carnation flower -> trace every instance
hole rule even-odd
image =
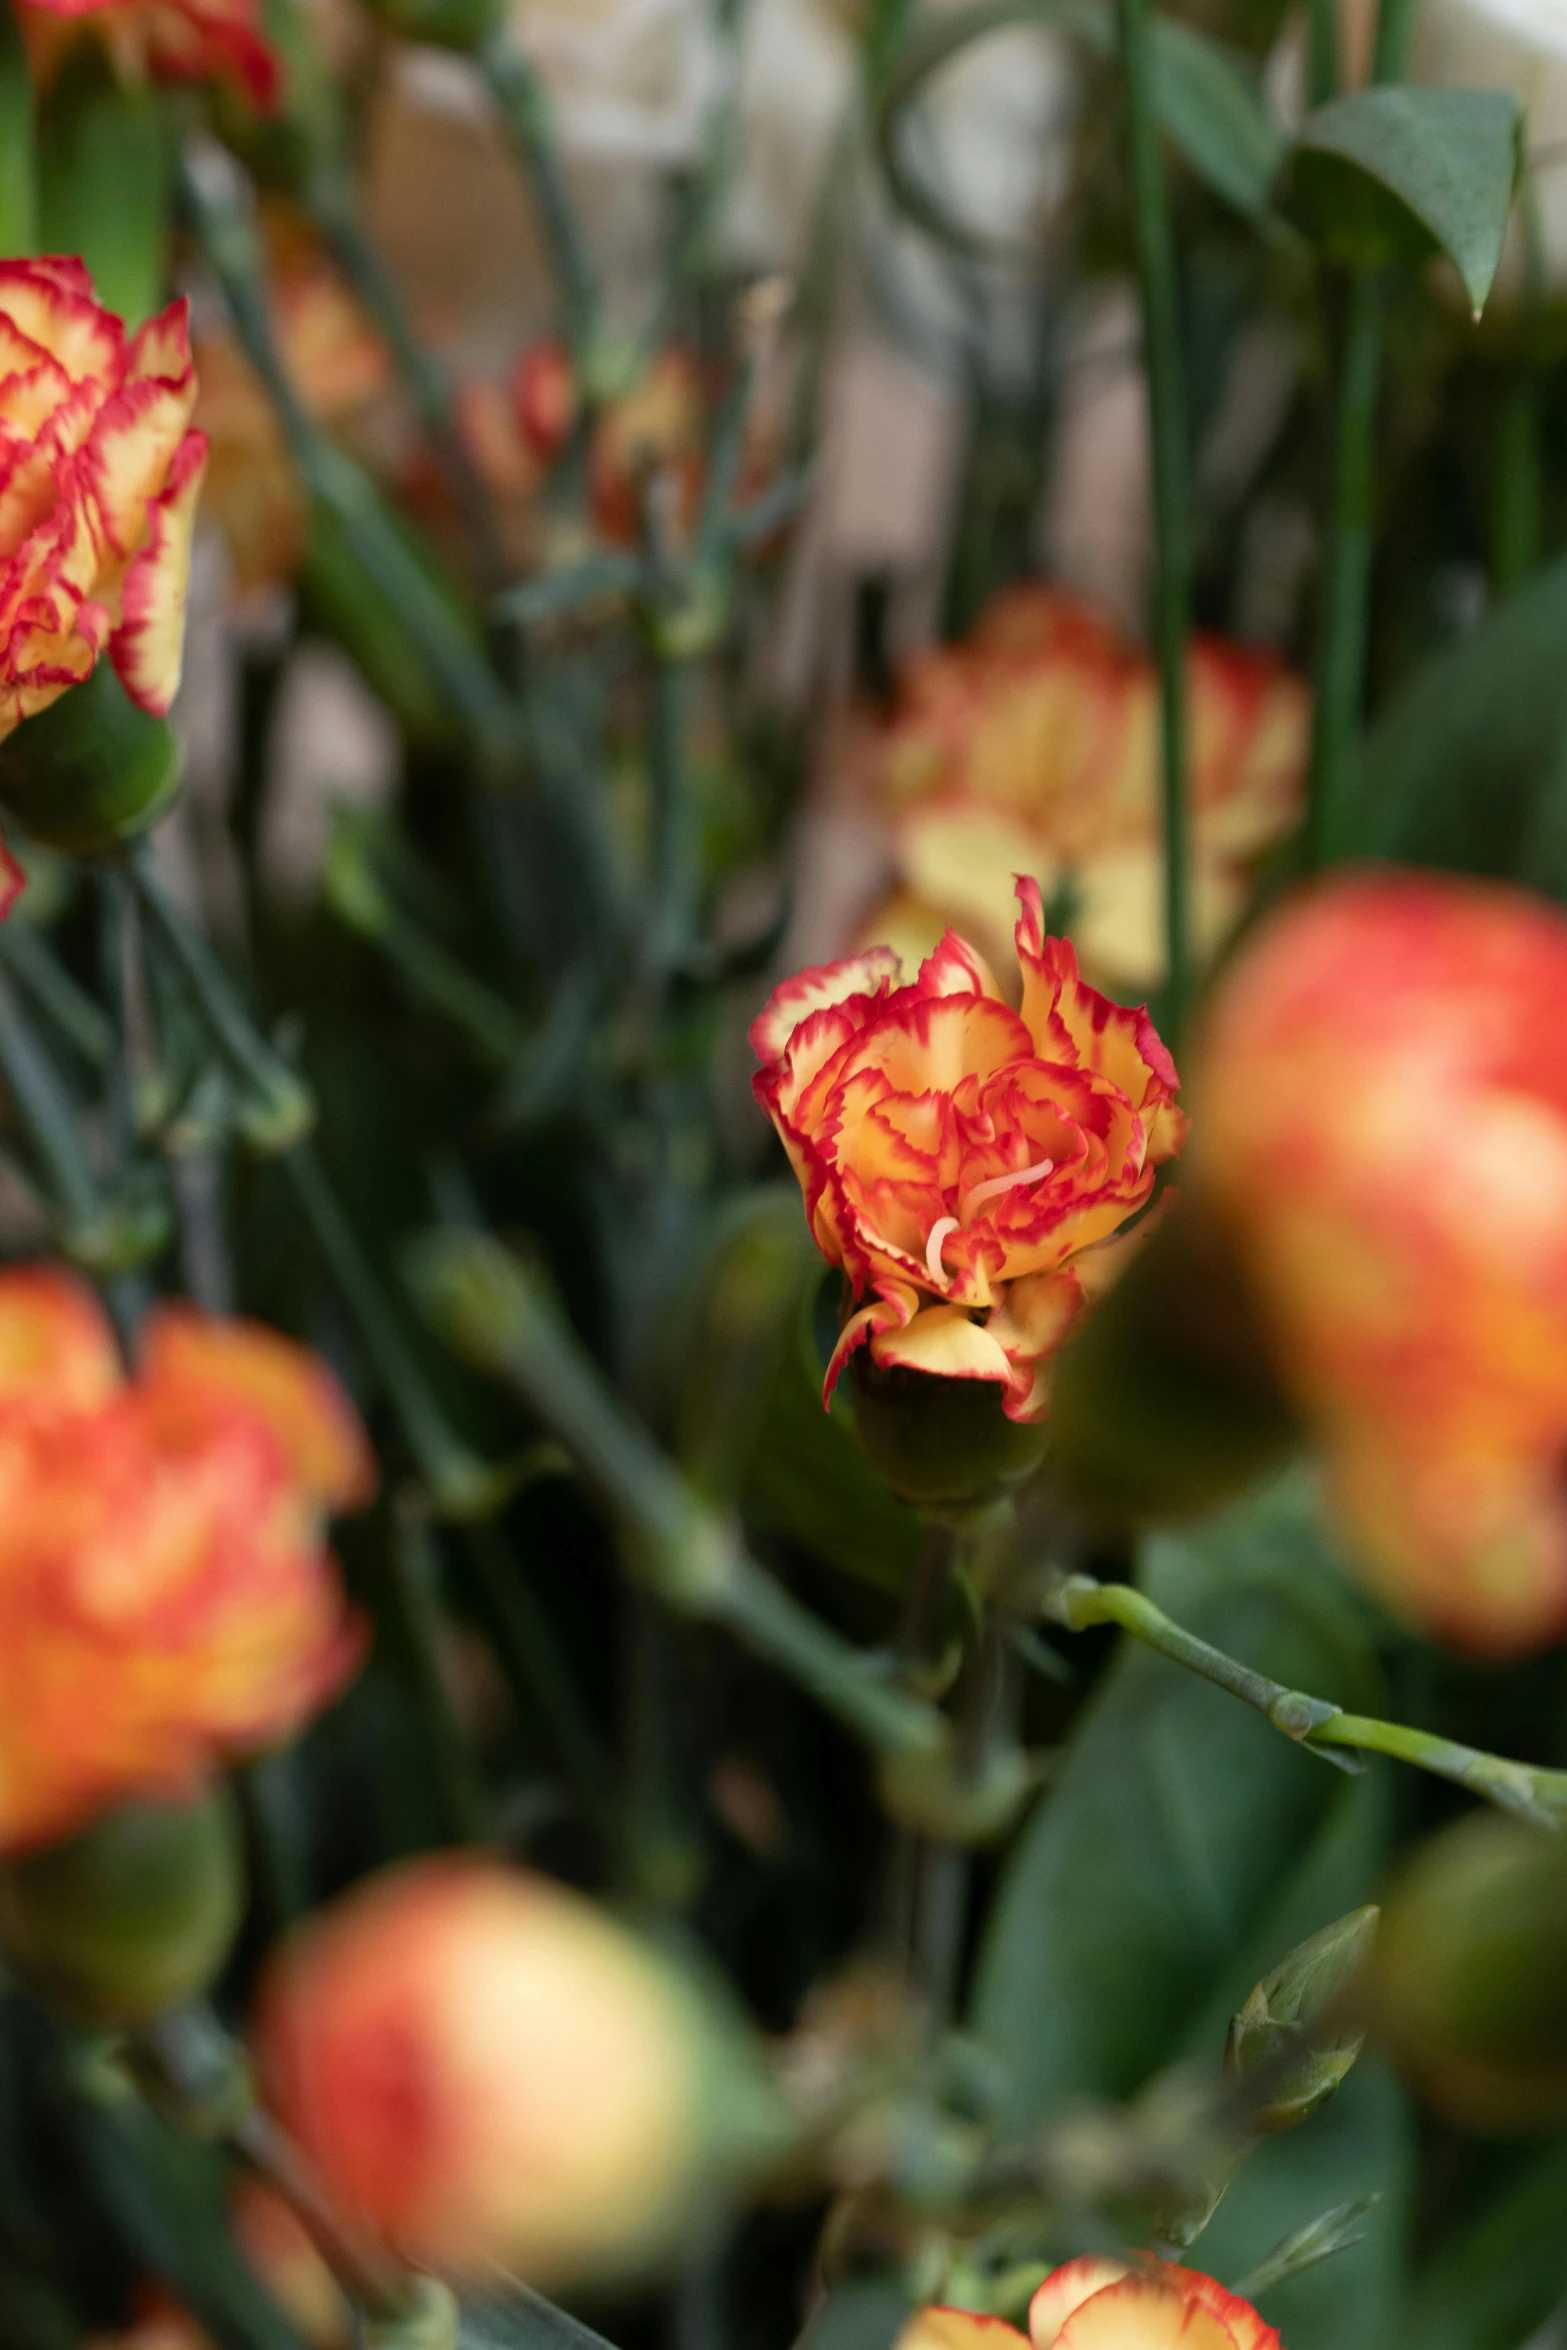
[[[1175,1067],[1145,1010],[1124,1010],[1084,984],[1070,943],[1045,937],[1038,884],[1020,878],[1016,946],[1022,974],[1021,1010],[1013,1012],[981,955],[951,932],[907,986],[897,956],[883,947],[800,975],[777,988],[750,1033],[762,1069],[752,1082],[799,1176],[816,1244],[869,1301],[846,1320],[827,1375],[827,1395],[854,1349],[868,1342],[877,1364],[1000,1385],[1008,1418],[1037,1421],[1047,1409],[1047,1364],[1081,1308],[1113,1275],[1122,1228],[1149,1203],[1157,1168],[1180,1148],[1186,1130]]]

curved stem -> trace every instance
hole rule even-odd
[[[1046,1614],[1071,1631],[1113,1622],[1152,1649],[1250,1705],[1282,1733],[1344,1769],[1362,1767],[1351,1758],[1365,1753],[1383,1754],[1442,1777],[1536,1825],[1555,1828],[1567,1821],[1567,1772],[1521,1764],[1406,1725],[1348,1713],[1331,1702],[1286,1687],[1209,1644],[1175,1622],[1143,1594],[1126,1585],[1102,1585],[1083,1575],[1063,1577],[1046,1600]]]

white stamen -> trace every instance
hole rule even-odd
[[[938,1220],[933,1225],[928,1236],[926,1260],[927,1272],[933,1286],[940,1287],[946,1278],[941,1256],[943,1243],[949,1234],[959,1229],[959,1217],[949,1216]]]
[[[1015,1187],[1047,1177],[1054,1169],[1054,1160],[1046,1158],[1034,1165],[982,1182],[965,1195],[962,1201],[962,1221],[966,1224],[980,1207]]]

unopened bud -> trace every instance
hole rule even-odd
[[[1373,1946],[1380,1912],[1373,1906],[1347,1914],[1297,1947],[1254,1988],[1231,2024],[1225,2056],[1226,2071],[1238,2082],[1256,2084],[1261,2099],[1248,2116],[1254,2129],[1264,2133],[1281,2132],[1305,2120],[1333,2095],[1361,2052],[1365,2034],[1343,2023],[1344,2003]]]
[[[882,1368],[864,1346],[850,1358],[848,1376],[858,1437],[871,1465],[893,1493],[914,1505],[934,1509],[970,1509],[991,1501],[1025,1481],[1041,1463],[1047,1440],[1048,1422],[1018,1422],[1006,1417],[1000,1387],[988,1381],[937,1376],[900,1366]]]
[[[14,1970],[50,2005],[75,2022],[98,2028],[131,2027],[206,1991],[228,1957],[244,1908],[244,1883],[238,1824],[230,1794],[220,1789],[192,1803],[134,1802],[109,1811],[73,1839],[6,1860],[0,1867],[0,1938]]]
[[[478,1859],[443,1857],[383,1874],[301,1931],[274,1970],[263,2005],[258,2044],[264,2084],[283,2121],[344,2213],[410,2261],[462,2278],[505,2268],[546,2289],[637,2272],[671,2249],[707,2184],[733,2193],[760,2157],[775,2152],[778,2104],[742,2033],[654,1952],[592,1903],[548,1880]]]
[[[70,856],[95,856],[115,849],[146,828],[170,804],[179,787],[181,759],[168,721],[150,715],[131,701],[105,657],[85,680],[15,729],[0,747],[0,804],[40,844]]]
[[[1567,2121],[1567,1847],[1561,1837],[1487,1812],[1474,1814],[1429,1841],[1417,1854],[1389,1897],[1369,1984],[1369,2013],[1374,2026],[1432,2105],[1461,2128],[1508,2133]]]

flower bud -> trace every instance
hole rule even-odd
[[[858,1439],[873,1468],[894,1494],[920,1507],[941,1510],[965,1509],[980,1505],[1026,1480],[1043,1457],[1047,1432],[1045,1423],[1022,1423],[1007,1418],[1000,1391],[990,1383],[950,1379],[898,1366],[883,1369],[866,1349],[851,1357],[849,1382]]]
[[[133,1802],[107,1813],[70,1840],[0,1863],[0,1937],[11,1965],[39,1996],[73,2021],[98,2028],[135,2026],[207,1990],[227,1958],[244,1910],[244,1880],[239,1827],[230,1793],[222,1788],[185,1803]]]
[[[1459,2128],[1506,2133],[1561,2124],[1567,2117],[1567,1856],[1560,1837],[1486,1811],[1473,1814],[1430,1840],[1410,1864],[1388,1898],[1368,1987],[1369,2012],[1376,2028],[1429,2102]]]
[[[547,2290],[635,2271],[669,2249],[702,2186],[724,2164],[728,2192],[774,2126],[750,2052],[663,1961],[591,1902],[545,1879],[480,1859],[445,1856],[383,1874],[302,1930],[273,1966],[257,2034],[263,2081],[280,2115],[344,2211],[408,2260],[463,2278],[502,2265]]]
[[[1254,1988],[1231,2024],[1225,2055],[1226,2072],[1239,2083],[1254,2082],[1263,2095],[1249,2116],[1253,2128],[1267,2135],[1289,2129],[1310,2116],[1333,2095],[1360,2053],[1365,2034],[1339,2021],[1345,1997],[1371,1949],[1379,1914],[1374,1906],[1351,1912],[1297,1947]]]
[[[180,764],[176,740],[166,719],[150,715],[131,701],[108,663],[101,660],[84,683],[74,687],[0,742],[0,803],[33,840],[66,855],[91,856],[113,849],[146,828],[167,808],[179,788]]]

